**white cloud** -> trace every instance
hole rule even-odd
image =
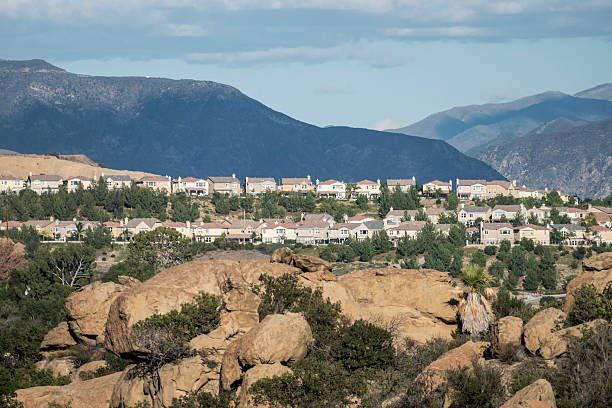
[[[174,37],[203,37],[208,35],[208,31],[204,28],[198,25],[184,24],[165,24],[163,27],[163,31],[166,35]]]
[[[442,27],[404,28],[396,28],[388,29],[384,32],[387,36],[396,37],[442,37],[449,38],[472,37],[484,36],[490,33],[488,29],[466,26],[450,26],[448,27]]]
[[[371,124],[369,127],[371,129],[380,131],[400,128],[402,125],[402,123],[392,118],[385,118]]]

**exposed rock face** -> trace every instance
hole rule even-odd
[[[286,264],[292,265],[304,272],[323,272],[327,271],[330,272],[332,268],[330,263],[319,258],[311,256],[296,254],[294,254],[292,250],[288,248],[278,248],[273,254],[271,258],[271,262],[285,263]]]
[[[326,280],[310,274],[300,275],[300,282],[306,286],[316,289],[321,289],[324,298],[329,297],[332,302],[340,302],[343,314],[353,320],[362,319],[372,321],[396,322],[399,336],[407,337],[423,342],[433,337],[450,338],[451,332],[457,328],[457,305],[462,296],[462,289],[450,286],[452,280],[447,273],[430,270],[383,269],[355,271],[339,277],[335,280]]]
[[[547,308],[536,313],[525,325],[523,330],[523,334],[525,346],[532,354],[536,354],[539,349],[543,341],[550,337],[554,329],[566,318],[566,314],[560,310],[555,308]]]
[[[447,371],[465,367],[469,367],[483,356],[487,343],[479,342],[476,343],[469,341],[461,346],[448,351],[441,356],[424,369],[422,373],[417,378],[418,381],[426,382],[434,389],[444,382]]]
[[[607,323],[602,319],[593,321],[554,332],[543,341],[542,342],[540,348],[540,354],[545,359],[551,359],[559,356],[565,353],[572,338],[578,338],[582,337],[582,330],[589,328],[594,328],[598,325]]]
[[[64,386],[43,386],[17,390],[17,400],[23,403],[25,408],[47,408],[52,401],[61,406],[70,404],[71,408],[80,408],[105,407],[109,406],[113,389],[118,379],[122,376],[122,372],[109,375],[86,381],[75,382]]]
[[[126,290],[128,286],[116,284],[112,282],[100,283],[102,282],[95,282],[74,292],[67,298],[66,305],[68,313],[68,323],[72,332],[79,340],[93,345],[104,344],[104,332],[108,314],[111,305],[120,294]]]
[[[539,379],[521,390],[517,391],[515,395],[503,404],[501,408],[556,408],[556,403],[554,393],[551,384],[547,381],[543,379]]]
[[[0,280],[7,279],[12,270],[25,266],[28,262],[25,258],[25,246],[20,243],[14,243],[11,239],[5,238],[0,238]]]
[[[61,322],[58,326],[49,331],[42,341],[41,346],[41,350],[43,351],[60,350],[68,348],[77,344],[77,343],[70,333],[67,322]]]
[[[498,320],[493,326],[491,330],[491,343],[494,356],[501,357],[510,352],[521,345],[522,334],[523,330],[523,322],[521,318],[512,316],[508,316]]]
[[[302,315],[293,313],[289,313],[282,315],[269,315],[261,322],[247,333],[230,344],[223,357],[221,372],[221,382],[224,389],[229,390],[235,382],[242,378],[243,367],[250,367],[262,364],[273,364],[299,360],[306,355],[308,346],[312,339],[312,333],[308,324]]]
[[[295,274],[297,270],[287,265],[263,261],[250,261],[240,262],[223,260],[205,261],[190,262],[164,270],[149,280],[127,290],[117,297],[110,309],[106,326],[106,347],[117,354],[129,354],[139,351],[130,336],[131,328],[135,323],[154,314],[165,314],[175,309],[179,310],[182,304],[191,302],[201,291],[221,297],[229,284],[239,292],[232,292],[228,295],[229,307],[233,309],[248,309],[245,313],[253,313],[256,300],[243,291],[253,283],[257,282],[260,275],[265,274],[275,277],[288,273]]]
[[[48,359],[50,360],[45,359],[37,362],[36,365],[38,369],[43,370],[51,370],[54,376],[69,376],[73,374],[76,370],[73,361],[71,357],[57,357],[59,358]]]
[[[572,292],[584,285],[591,284],[601,293],[609,282],[612,281],[612,253],[608,252],[606,253],[598,254],[583,261],[583,272],[567,284],[567,294],[564,306],[564,312],[569,314],[570,311],[575,301]]]
[[[91,374],[95,373],[98,369],[106,367],[107,363],[103,360],[98,360],[96,361],[91,361],[79,367],[76,371],[73,376],[73,381],[81,381],[81,374]]]
[[[268,364],[258,365],[248,370],[244,375],[243,381],[238,394],[238,403],[237,408],[243,408],[256,407],[257,405],[253,401],[249,392],[250,387],[259,380],[265,378],[271,378],[275,376],[281,376],[288,373],[292,373],[291,369],[278,363],[273,364]]]

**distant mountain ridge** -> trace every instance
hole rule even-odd
[[[209,81],[135,77],[97,77],[73,74],[40,60],[26,61],[0,61],[0,148],[36,153],[57,152],[64,154],[84,154],[113,168],[123,168],[177,176],[195,175],[199,176],[220,175],[292,177],[310,174],[321,179],[332,178],[354,181],[365,178],[384,179],[416,176],[418,180],[464,178],[498,179],[504,177],[484,163],[461,153],[443,141],[376,131],[343,127],[320,128],[297,120],[269,108],[232,87]]]

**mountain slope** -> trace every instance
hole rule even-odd
[[[236,173],[239,177],[252,176],[302,176],[309,174],[322,179],[334,177],[350,181],[365,178],[377,179],[415,176],[420,179],[479,178],[492,179],[502,177],[486,164],[466,156],[442,141],[375,131],[342,127],[321,128],[298,121],[272,110],[229,86],[207,81],[130,77],[113,78],[75,75],[40,60],[27,61],[0,61],[0,147],[35,153],[55,151],[65,154],[84,154],[111,167],[133,169],[163,174],[204,176]]]
[[[602,121],[582,125],[565,130],[541,132],[535,137],[531,134],[519,138],[502,145],[492,147],[478,154],[479,158],[493,166],[509,179],[516,179],[519,183],[540,188],[556,188],[569,193],[576,193],[582,197],[602,197],[612,193],[612,118]]]
[[[612,101],[612,83],[605,83],[607,84],[602,84],[592,88],[577,93],[573,96],[584,98],[596,99],[600,99],[610,101]]]

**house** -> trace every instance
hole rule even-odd
[[[384,222],[381,220],[376,220],[372,221],[367,221],[355,225],[358,225],[358,229],[354,230],[355,233],[353,237],[357,239],[358,241],[362,241],[367,238],[373,238],[374,234],[379,232],[384,229]]]
[[[85,189],[90,188],[93,182],[92,178],[81,176],[77,176],[75,177],[71,177],[64,181],[64,182],[69,192],[76,191],[81,185]]]
[[[281,223],[277,224],[267,225],[261,228],[262,240],[263,243],[283,243],[287,240],[293,241],[297,240],[297,233],[298,225],[293,223]]]
[[[205,179],[192,177],[187,177],[183,178],[179,177],[178,179],[173,180],[173,184],[172,191],[176,193],[182,192],[190,196],[207,196],[209,193],[209,188],[208,183]]]
[[[520,204],[521,205],[496,205],[491,211],[490,219],[494,222],[498,222],[502,220],[515,220],[517,213],[524,219],[526,215],[526,211],[524,205]]]
[[[536,207],[529,209],[525,211],[525,215],[527,219],[532,218],[530,217],[535,216],[538,221],[538,222],[542,222],[549,216],[550,212],[550,208],[546,207],[547,206],[543,206],[539,208]]]
[[[527,224],[527,225],[516,227],[514,227],[514,238],[515,242],[519,242],[524,238],[531,240],[536,244],[546,245],[550,245],[550,231],[548,227],[540,226],[539,225]]]
[[[155,190],[164,192],[168,194],[172,193],[172,185],[170,177],[156,176],[146,176],[135,182],[138,184],[145,187]]]
[[[9,192],[18,193],[25,188],[26,181],[18,177],[10,176],[0,176],[0,193],[7,193]]]
[[[253,195],[257,195],[263,193],[267,191],[276,191],[277,185],[275,179],[271,177],[258,178],[254,177],[245,177],[245,193]]]
[[[106,183],[108,188],[116,189],[123,187],[130,187],[132,182],[130,175],[118,175],[120,174],[105,175],[103,172],[101,176]]]
[[[356,215],[352,217],[348,217],[346,214],[344,217],[344,222],[347,223],[361,223],[367,221],[372,221],[377,220],[374,218],[369,216],[361,215]]]
[[[125,229],[123,224],[118,222],[110,221],[106,221],[108,222],[104,222],[104,226],[109,229],[111,233],[112,239],[116,241],[124,238],[124,231]]]
[[[324,197],[328,198],[332,197],[338,199],[342,199],[346,198],[346,183],[332,179],[323,181],[319,181],[317,178],[316,182],[317,194],[318,197]]]
[[[476,220],[479,218],[486,220],[490,219],[490,215],[491,209],[487,206],[466,206],[462,203],[460,208],[457,212],[458,221],[462,223],[467,226],[471,226],[475,224]]]
[[[301,219],[303,222],[308,221],[322,221],[327,223],[330,227],[334,225],[335,221],[333,217],[329,214],[325,213],[318,213],[316,214],[302,214]]]
[[[612,227],[612,219],[611,215],[604,212],[601,212],[594,211],[590,212],[592,213],[598,225],[604,226],[609,228]]]
[[[518,186],[515,191],[515,197],[520,198],[528,198],[541,199],[546,195],[546,191],[530,188],[523,185],[524,186]]]
[[[405,221],[407,222],[402,222],[398,225],[388,229],[386,231],[391,241],[396,241],[404,237],[416,238],[417,233],[425,226],[426,222],[424,221]]]
[[[296,242],[309,245],[316,245],[327,242],[328,237],[328,231],[330,226],[327,222],[321,221],[309,221],[298,224],[296,234]]]
[[[384,219],[383,219],[385,226],[390,227],[396,226],[400,224],[404,220],[406,216],[411,216],[407,212],[407,210],[395,210],[391,207],[388,213],[386,214]]]
[[[365,196],[369,199],[373,199],[377,198],[380,194],[380,179],[375,182],[370,180],[365,179],[356,183],[356,189],[352,192],[353,197],[361,196]]]
[[[407,193],[411,186],[412,187],[416,187],[416,180],[414,176],[410,179],[388,179],[387,182],[387,186],[391,191],[395,190],[396,187],[400,189],[402,192]]]
[[[182,235],[187,238],[191,238],[192,236],[192,232],[191,225],[190,221],[184,222],[165,221],[161,225],[161,227],[172,229],[176,230],[178,232]]]
[[[101,224],[97,221],[77,221],[75,218],[71,221],[56,221],[54,226],[52,227],[52,231],[53,237],[57,240],[63,240],[65,241],[69,239],[80,240],[84,237],[83,236],[88,229],[92,229]],[[80,229],[81,237],[78,237]]]
[[[240,195],[241,189],[240,181],[236,177],[233,173],[231,177],[208,177],[207,180],[208,184],[209,192],[225,194],[229,195],[236,196]]]
[[[457,194],[460,199],[469,200],[477,200],[475,199],[484,200],[486,197],[486,187],[487,183],[486,180],[464,180],[456,179]]]
[[[329,244],[330,243],[343,243],[348,239],[357,235],[357,229],[360,227],[361,223],[338,223],[329,228],[327,234]]]
[[[443,235],[448,236],[450,231],[451,225],[452,224],[434,224],[434,230],[442,233]]]
[[[561,242],[555,242],[555,244],[562,243],[560,244],[575,246],[587,244],[586,230],[587,229],[578,224],[552,224],[551,227],[555,230],[561,233],[564,238]]]
[[[449,216],[454,214],[453,212],[442,208],[430,207],[428,208],[424,208],[424,210],[428,218],[433,224],[437,224],[439,220],[442,215]]]
[[[53,232],[52,230],[56,223],[56,222],[52,217],[47,220],[31,220],[27,221],[22,224],[22,229],[25,228],[32,227],[40,234],[47,237],[53,237]]]
[[[27,187],[35,192],[40,195],[44,192],[49,191],[54,193],[59,191],[59,187],[63,184],[63,180],[61,176],[57,175],[50,175],[44,174],[32,175],[31,172],[26,182]]]
[[[229,241],[235,241],[240,243],[249,242],[253,242],[253,236],[258,237],[263,223],[259,221],[249,220],[236,219],[230,221],[228,228],[228,232],[227,237]]]
[[[480,243],[484,245],[499,245],[503,241],[508,241],[512,243],[514,238],[513,233],[513,226],[509,223],[488,223],[480,222]]]
[[[422,189],[423,194],[431,196],[439,192],[443,195],[447,195],[452,189],[452,180],[447,181],[449,182],[444,182],[437,179],[423,184]]]
[[[208,243],[213,243],[217,239],[223,236],[227,236],[229,232],[229,226],[226,224],[214,222],[210,222],[206,223],[191,223],[191,233],[193,238],[198,241],[202,241]]]
[[[573,223],[579,223],[583,220],[585,216],[589,214],[589,211],[573,207],[569,207],[566,212],[566,215],[571,219]]]
[[[518,190],[516,184],[516,180],[511,181],[499,180],[495,180],[493,181],[488,181],[486,184],[486,198],[491,199],[496,197],[500,195],[503,196],[513,197],[518,196]]]
[[[23,225],[23,222],[19,221],[2,221],[0,224],[0,231],[10,230],[15,229],[21,229]]]
[[[127,231],[128,236],[133,237],[138,234],[142,232],[146,232],[151,231],[163,225],[158,219],[154,218],[135,218],[125,223],[125,228]]]
[[[607,244],[612,243],[612,229],[608,228],[598,225],[590,227],[590,235],[592,240],[600,244],[605,243]]]
[[[278,189],[282,192],[298,192],[304,194],[315,191],[315,187],[311,180],[310,174],[305,178],[281,178],[281,184]]]

